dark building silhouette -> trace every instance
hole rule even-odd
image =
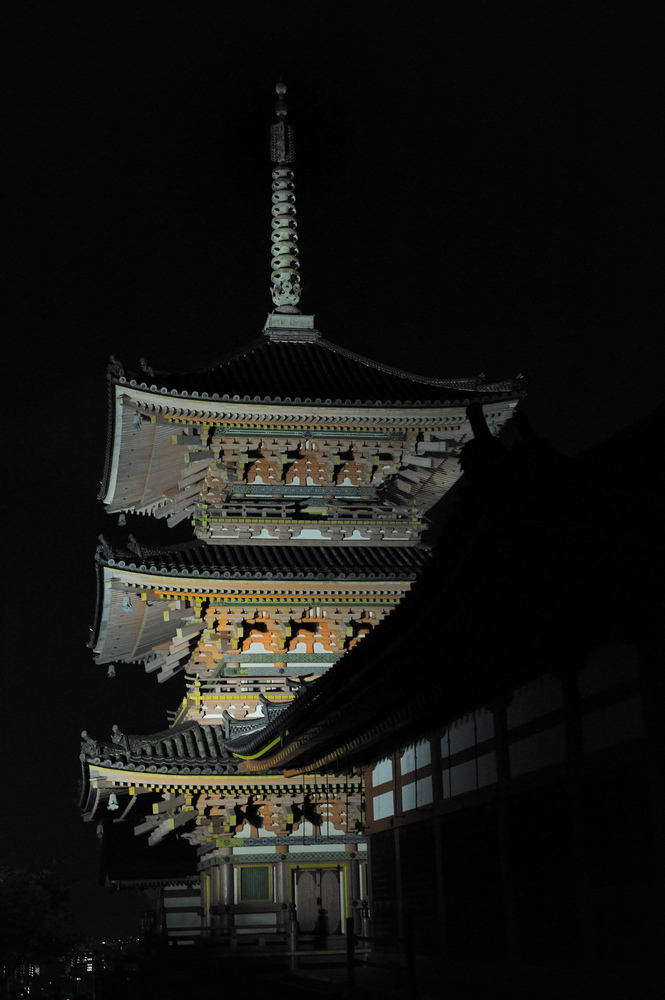
[[[652,465],[663,435],[661,412],[575,458],[564,458],[533,434],[518,413],[505,443],[491,437],[473,412],[475,437],[461,455],[465,475],[431,561],[414,591],[380,632],[321,681],[316,702],[294,705],[280,722],[292,742],[291,767],[364,766],[374,947],[432,973],[471,962],[492,983],[502,968],[538,967],[550,969],[552,989],[654,987],[662,930],[662,675],[659,639],[663,587],[655,571],[664,546]],[[617,476],[618,458],[632,450],[630,474]],[[542,972],[532,986],[543,989]]]

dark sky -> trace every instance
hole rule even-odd
[[[96,499],[106,445],[106,362],[112,353],[129,365],[143,355],[156,368],[189,368],[259,334],[270,307],[268,126],[274,119],[274,83],[283,74],[297,147],[296,180],[304,311],[313,312],[326,338],[407,370],[436,376],[524,374],[534,428],[567,454],[577,452],[645,415],[662,400],[661,349],[662,220],[657,213],[662,172],[656,157],[662,110],[662,22],[643,20],[631,5],[412,2],[389,12],[386,3],[299,2],[232,6],[197,2],[50,4],[22,0],[13,6],[7,46],[5,125],[12,181],[5,189],[9,275],[4,389],[11,416],[5,439],[6,563],[3,754],[10,778],[2,827],[3,850],[12,862],[54,866],[72,886],[76,924],[99,934],[134,929],[133,919],[96,887],[98,841],[76,812],[79,730],[105,737],[115,721],[126,731],[156,731],[183,696],[177,680],[165,688],[128,665],[110,682],[85,647],[95,605],[93,555],[99,531],[120,537]],[[155,537],[154,527],[144,518],[129,526],[138,537]]]

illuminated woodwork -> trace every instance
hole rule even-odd
[[[287,772],[288,730],[276,736],[271,725],[388,615],[411,589],[429,554],[423,543],[427,513],[460,478],[459,452],[472,435],[466,407],[478,402],[494,434],[509,420],[521,394],[517,381],[487,383],[482,376],[449,380],[412,375],[325,341],[309,316],[297,311],[300,289],[291,156],[293,143],[280,84],[277,124],[274,128],[272,279],[275,306],[260,338],[191,375],[156,375],[143,360],[138,373],[113,360],[109,368],[110,432],[101,497],[109,514],[142,514],[174,525],[189,520],[196,540],[189,545],[155,547],[131,535],[122,549],[102,539],[97,553],[98,605],[91,644],[98,665],[139,664],[163,683],[182,673],[185,694],[164,731],[147,735],[126,735],[116,725],[109,742],[82,734],[83,810],[90,822],[111,810],[114,822],[129,822],[152,846],[174,831],[196,848],[201,876],[202,929],[227,943],[257,920],[264,933],[286,933],[292,904],[302,931],[310,930],[332,914],[329,935],[341,931],[341,922],[366,901],[363,785],[358,773],[331,774],[317,764],[314,733],[312,757],[299,775]]]

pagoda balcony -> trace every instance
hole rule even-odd
[[[418,542],[424,525],[415,512],[396,505],[361,502],[334,503],[311,497],[298,504],[291,502],[271,503],[248,500],[216,506],[196,503],[192,522],[197,537],[212,544],[229,543],[241,543],[281,544],[292,542],[300,544],[413,544]]]
[[[255,505],[248,503],[239,505],[233,504],[213,508],[212,512],[206,511],[206,516],[226,519],[239,518],[255,520],[277,519],[298,522],[327,519],[348,520],[378,520],[389,519],[394,520],[405,516],[400,514],[379,512],[374,507],[328,507],[324,505],[314,504],[301,510],[288,509],[288,505]]]
[[[302,545],[413,545],[418,543],[424,526],[418,517],[394,517],[340,518],[314,517],[288,518],[221,516],[217,514],[193,519],[196,537],[211,544],[239,544],[282,545],[290,543]]]

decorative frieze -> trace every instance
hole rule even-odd
[[[206,684],[218,677],[216,689],[209,689],[194,715],[201,723],[226,711],[236,720],[256,713],[262,717],[261,696],[272,702],[275,693],[280,701],[294,696],[290,689],[284,689],[285,679],[317,676],[329,669],[335,661],[371,631],[399,602],[409,589],[410,581],[402,579],[374,581],[310,580],[206,581],[165,576],[113,565],[102,566],[102,603],[100,621],[95,643],[96,663],[138,662],[164,682],[186,668],[187,676]],[[250,696],[245,679],[249,674],[259,678]]]
[[[212,543],[252,541],[258,536],[286,543],[309,541],[298,519],[298,501],[315,499],[325,507],[318,519],[336,520],[334,507],[344,500],[349,518],[382,520],[386,505],[402,511],[416,509],[420,518],[460,475],[458,458],[461,447],[472,435],[464,406],[396,408],[367,403],[352,410],[326,405],[283,407],[257,403],[232,409],[213,407],[202,413],[198,406],[165,404],[151,393],[116,385],[114,451],[104,499],[110,511],[140,511],[167,518],[172,526],[187,518],[194,520],[198,536]],[[515,400],[501,400],[485,406],[486,420],[496,434],[512,413]],[[300,529],[291,533],[262,531],[271,519],[289,520],[294,517]],[[375,533],[350,538],[363,545],[397,540],[394,534]],[[350,537],[333,532],[313,536],[324,543]],[[212,520],[234,521],[220,533],[209,528]],[[243,518],[260,525],[258,531],[242,527]],[[370,499],[369,513],[359,508]],[[255,500],[250,509],[245,506],[250,495]],[[401,543],[414,536],[398,536]],[[244,498],[239,510],[238,494]]]

